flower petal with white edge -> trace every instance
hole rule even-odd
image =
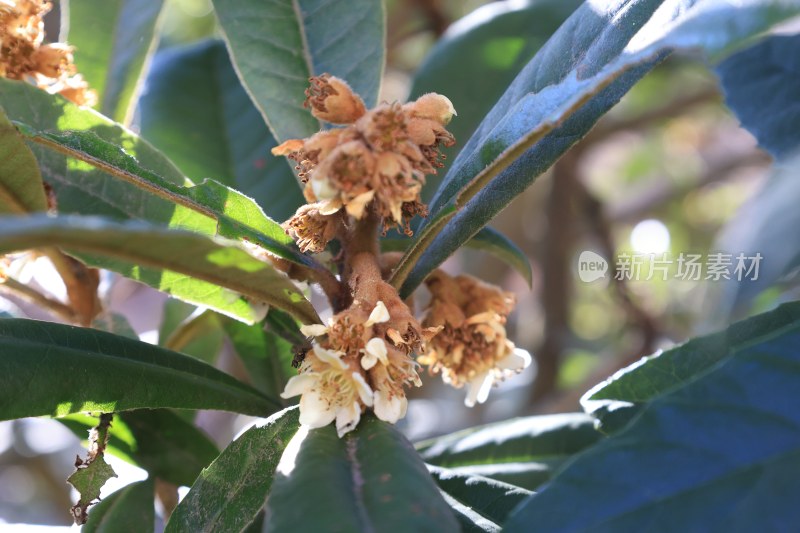
[[[375,337],[368,341],[365,346],[365,353],[375,358],[385,365],[388,365],[388,351],[385,343],[382,339]]]
[[[468,389],[468,393],[465,399],[465,405],[468,407],[472,407],[477,403],[484,403],[487,399],[494,381],[493,376],[487,371],[478,375],[467,385]]]
[[[353,382],[355,383],[357,391],[361,400],[366,406],[371,407],[373,404],[373,392],[362,375],[358,373],[352,373]]]
[[[382,389],[375,392],[375,400],[374,411],[376,416],[380,419],[393,424],[397,422],[402,417],[403,407],[400,397],[396,395],[391,395]]]
[[[375,324],[388,322],[390,320],[390,316],[388,310],[383,302],[379,300],[376,304],[374,309],[373,309],[364,325],[365,327],[369,327]]]
[[[532,359],[530,354],[527,350],[516,348],[511,353],[502,359],[498,360],[496,364],[498,368],[511,371],[518,372],[530,366]]]
[[[318,374],[314,373],[305,373],[291,377],[286,384],[284,391],[279,395],[283,398],[289,398],[303,394],[317,383]]]
[[[315,428],[323,427],[331,423],[336,417],[336,413],[331,403],[325,400],[315,391],[310,391],[302,395],[300,402],[300,415],[299,419],[300,423]]]
[[[340,438],[350,431],[356,428],[360,420],[361,413],[361,409],[358,402],[354,402],[350,406],[339,408],[336,414],[336,423],[337,433]]]
[[[316,337],[324,335],[328,333],[328,327],[322,324],[313,324],[309,325],[302,325],[300,328],[300,332],[307,337]]]
[[[342,353],[326,349],[318,345],[314,345],[313,348],[314,355],[321,361],[337,368],[342,369],[347,368],[347,365],[341,358]]]

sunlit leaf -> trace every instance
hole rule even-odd
[[[267,2],[256,0],[214,0],[214,6],[237,71],[253,100],[264,116],[273,134],[278,141],[309,136],[319,130],[321,125],[303,105],[309,77],[327,72],[344,79],[365,101],[369,108],[376,104],[383,70],[385,30],[385,14],[382,0],[278,0]]]
[[[162,349],[146,343],[95,330],[24,319],[1,319],[0,324],[0,397],[0,420],[47,415],[56,416],[85,411],[113,412],[144,408],[217,409],[262,416],[275,410],[276,406],[258,392],[213,367],[189,357]]]

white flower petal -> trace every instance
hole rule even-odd
[[[399,397],[397,396],[390,397],[386,391],[378,390],[375,394],[375,398],[374,411],[376,416],[380,419],[393,424],[402,417],[403,407],[402,403]]]
[[[321,324],[312,324],[310,325],[304,325],[300,327],[300,332],[307,337],[316,337],[321,336],[326,334],[329,328]]]
[[[496,362],[496,366],[501,369],[518,372],[528,367],[531,363],[532,359],[530,353],[524,349],[516,348],[508,355]]]
[[[358,373],[353,373],[352,376],[358,393],[361,400],[366,406],[371,407],[373,404],[373,392],[362,375]]]
[[[365,346],[365,352],[378,360],[385,365],[388,365],[388,351],[385,343],[382,339],[375,337],[368,341]]]
[[[404,396],[402,396],[400,400],[401,405],[400,414],[399,418],[401,419],[406,417],[408,405],[408,399]]]
[[[374,309],[373,309],[364,325],[368,327],[378,323],[384,323],[390,321],[390,316],[388,310],[385,305],[382,301],[378,301]]]
[[[339,408],[336,415],[336,423],[337,433],[340,438],[350,431],[356,428],[360,420],[361,413],[361,409],[358,402],[354,402],[353,404],[347,407]]]
[[[297,375],[290,378],[287,383],[284,390],[280,396],[283,398],[289,398],[303,394],[309,389],[313,387],[317,380],[317,373],[305,373],[303,374]]]
[[[341,358],[342,353],[323,348],[318,345],[314,345],[313,348],[314,355],[321,361],[341,369],[347,368],[346,363]]]
[[[467,385],[468,389],[468,393],[465,399],[465,405],[468,407],[472,407],[477,403],[484,403],[488,398],[488,396],[494,381],[493,376],[487,371],[477,376]]]
[[[366,352],[362,357],[360,361],[361,365],[364,370],[368,370],[375,366],[378,361],[377,357],[369,352]]]
[[[329,424],[335,419],[336,415],[335,411],[330,403],[322,399],[320,395],[315,391],[311,391],[302,395],[300,402],[300,415],[299,419],[300,423],[315,428],[323,427]]]

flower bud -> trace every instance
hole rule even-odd
[[[328,74],[310,77],[311,87],[305,91],[307,98],[303,106],[311,108],[312,115],[319,119],[335,124],[351,124],[366,113],[366,109],[362,99],[353,91],[345,81]]]
[[[404,107],[411,117],[435,120],[441,125],[447,125],[451,120],[453,116],[457,115],[456,111],[451,101],[445,96],[435,93],[427,93],[418,98],[415,102],[408,103]]]

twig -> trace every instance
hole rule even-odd
[[[50,298],[30,287],[12,278],[7,278],[4,282],[0,283],[0,291],[6,291],[14,294],[25,300],[49,311],[63,320],[70,323],[78,323],[78,316],[72,308],[54,299]]]
[[[530,402],[535,403],[548,396],[555,390],[560,366],[560,359],[569,325],[571,282],[569,264],[575,238],[575,214],[573,208],[574,189],[576,182],[577,163],[580,156],[580,150],[574,150],[569,152],[554,165],[553,169],[551,189],[547,205],[547,223],[549,230],[546,237],[542,254],[542,302],[544,318],[544,338],[535,353],[537,364],[537,373],[530,396]]]

